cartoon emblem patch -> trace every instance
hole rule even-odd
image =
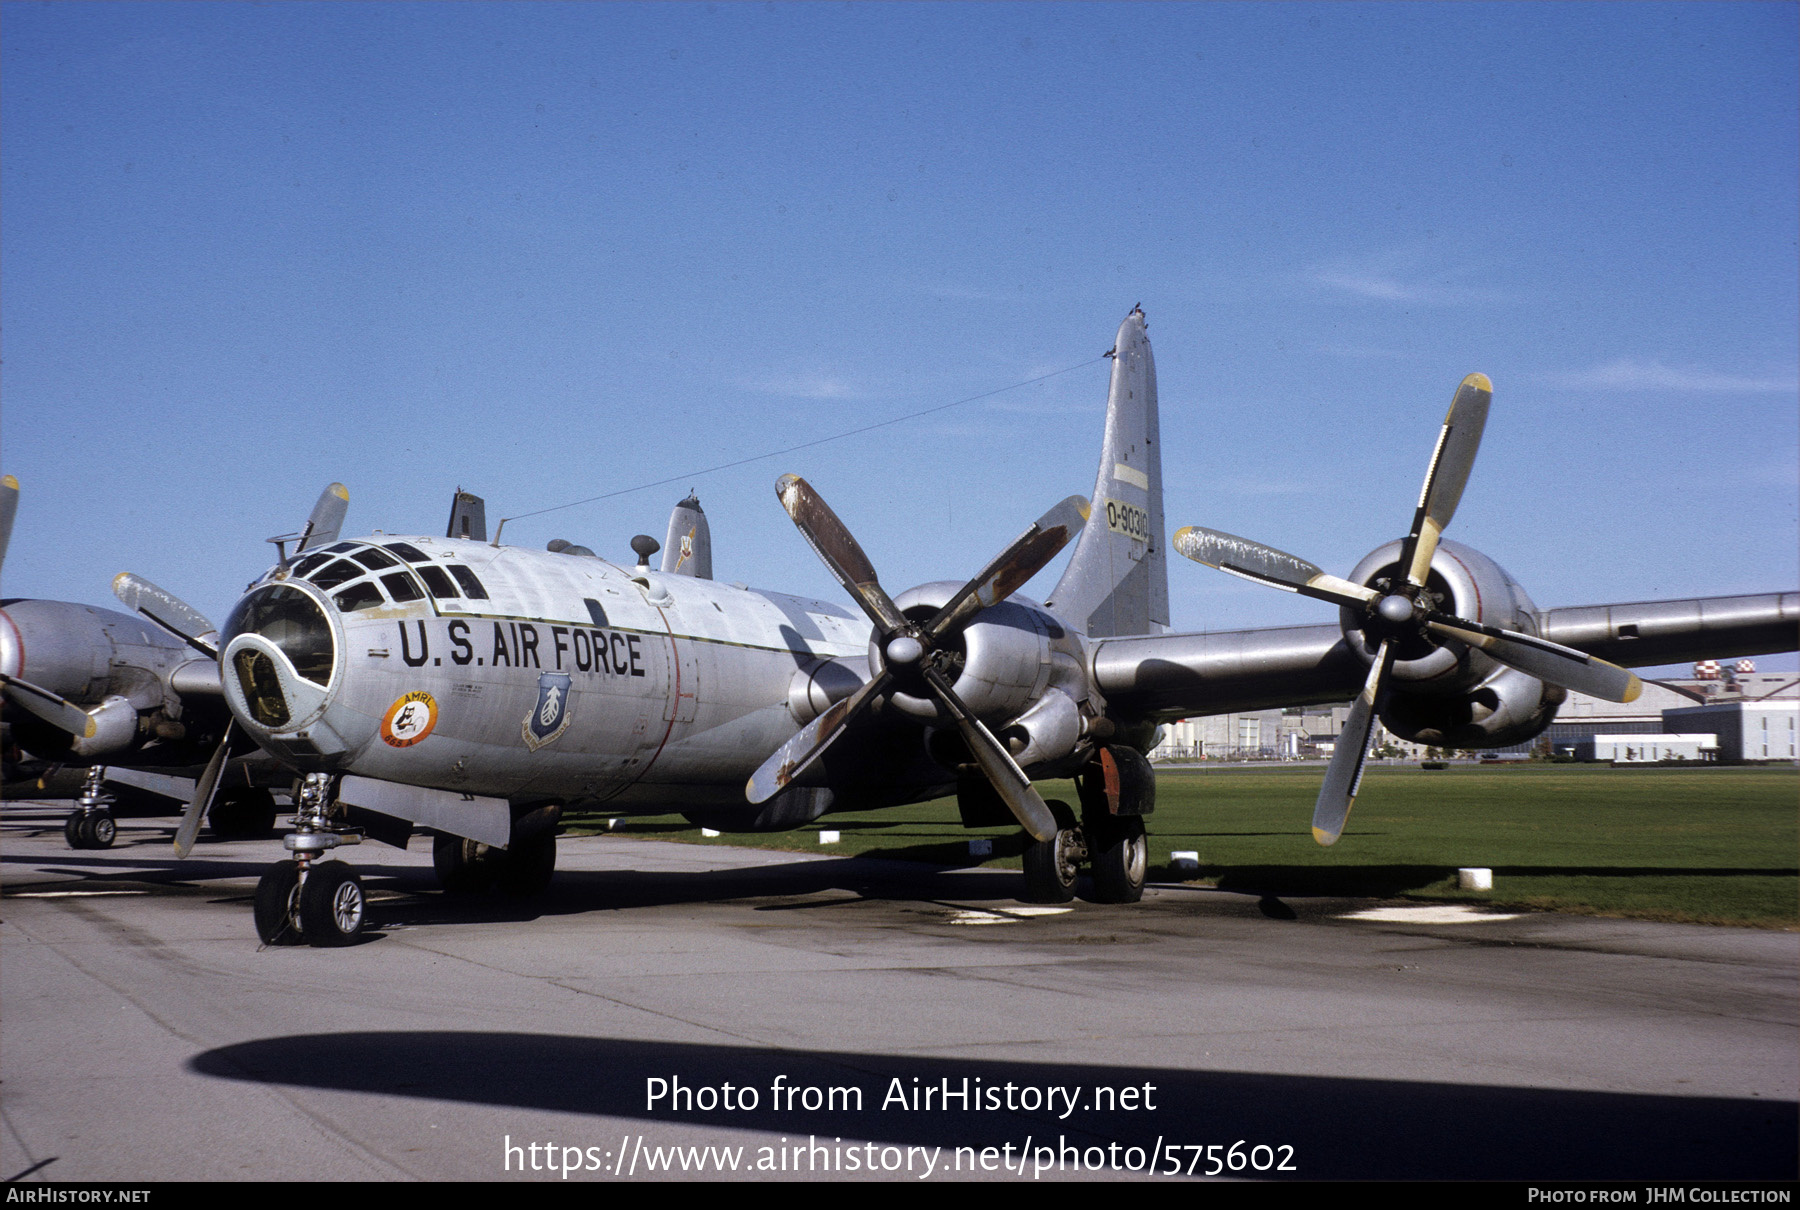
[[[557,739],[569,725],[568,697],[572,681],[570,674],[546,672],[541,674],[538,681],[538,696],[534,708],[522,723],[522,736],[529,750],[535,751]]]
[[[384,742],[393,747],[404,748],[417,744],[433,732],[437,718],[438,708],[432,695],[424,691],[411,691],[395,701],[386,712],[380,724],[380,735]]]

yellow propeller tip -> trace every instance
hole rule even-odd
[[[17,478],[10,474],[0,477],[0,486],[16,491],[20,488]]]
[[[1486,375],[1479,373],[1472,373],[1463,380],[1463,385],[1492,393],[1493,388],[1490,380]]]
[[[1633,675],[1630,679],[1623,698],[1624,703],[1634,702],[1642,694],[1643,686],[1641,679]]]
[[[1325,847],[1329,847],[1335,844],[1339,838],[1340,834],[1328,832],[1315,826],[1312,830],[1312,835],[1318,845]]]
[[[336,497],[347,502],[349,499],[349,493],[347,487],[340,483],[332,483],[329,489]]]

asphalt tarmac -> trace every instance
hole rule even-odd
[[[67,804],[7,803],[0,822],[0,1175],[31,1181],[285,1180],[1090,1179],[1171,1177],[1603,1180],[1794,1179],[1800,1160],[1800,935],[1535,914],[1506,918],[1475,913],[1362,901],[1270,898],[1159,884],[1138,905],[1020,908],[1018,873],[601,837],[560,840],[558,876],[540,901],[449,897],[436,890],[427,844],[342,850],[365,877],[375,928],[352,949],[259,948],[249,898],[279,841],[202,842],[188,862],[172,858],[173,819],[124,820],[113,850],[71,852],[60,834]]]

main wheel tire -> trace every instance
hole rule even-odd
[[[89,842],[87,847],[99,849],[109,848],[114,844],[117,834],[117,823],[110,811],[103,808],[91,812],[84,822],[83,828],[85,839]]]
[[[359,878],[354,870],[341,861],[315,862],[300,888],[299,906],[303,937],[315,947],[332,947],[352,944],[360,938],[366,921],[366,902]]]
[[[85,834],[84,824],[86,819],[86,812],[76,811],[66,819],[64,829],[65,839],[71,849],[85,849],[89,847]]]
[[[208,822],[213,834],[222,839],[247,839],[265,837],[273,830],[276,814],[275,800],[271,792],[264,788],[247,787],[222,793],[209,809]]]
[[[1029,839],[1022,857],[1025,885],[1024,902],[1055,904],[1070,902],[1074,898],[1082,843],[1069,806],[1059,801],[1047,802],[1060,826],[1057,836],[1047,841]]]
[[[1091,870],[1095,901],[1103,903],[1135,903],[1142,897],[1147,871],[1147,838],[1142,818],[1138,816],[1108,817],[1104,823],[1093,821],[1087,830],[1091,854]]]
[[[298,945],[303,939],[298,908],[299,872],[298,862],[287,859],[270,868],[259,881],[255,892],[253,913],[259,938],[266,946]]]
[[[482,892],[490,885],[494,875],[492,853],[487,846],[466,838],[439,834],[433,840],[433,866],[442,890],[452,894],[470,894]]]
[[[547,890],[554,873],[556,856],[556,837],[553,830],[522,842],[516,841],[505,852],[493,852],[495,882],[501,891],[516,897],[533,897]]]

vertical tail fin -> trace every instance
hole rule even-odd
[[[708,522],[696,496],[691,494],[672,509],[666,542],[663,546],[662,572],[705,579],[712,579],[712,565]]]
[[[1142,310],[1136,307],[1118,328],[1102,452],[1088,520],[1068,566],[1046,604],[1092,637],[1155,634],[1168,627],[1169,613],[1163,514],[1156,375]]]

